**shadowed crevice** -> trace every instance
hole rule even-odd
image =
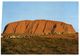
[[[52,28],[51,32],[54,32],[57,26],[56,27],[56,23]]]
[[[26,31],[29,25],[29,22],[27,25],[25,20],[26,29],[25,30],[25,34],[26,32]]]
[[[33,33],[35,33],[39,25],[39,23],[37,23],[37,25]]]
[[[15,28],[14,29],[14,33],[16,33],[16,30],[19,24],[19,22],[17,22],[17,24]]]
[[[3,31],[3,35],[7,29],[8,25],[6,25]]]
[[[43,30],[43,34],[44,33],[47,23],[47,22],[46,20],[45,25]]]
[[[36,22],[37,21],[33,21],[31,24],[29,29],[31,30],[28,32],[32,34],[32,30],[34,26],[34,25]]]

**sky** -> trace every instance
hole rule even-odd
[[[4,28],[8,23],[22,20],[34,20],[38,19],[53,20],[58,21],[65,22],[72,25],[77,33],[78,31],[78,2],[10,2],[6,1],[8,2],[3,2],[2,13],[2,31],[3,33]]]

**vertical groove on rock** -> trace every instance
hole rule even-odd
[[[26,26],[26,33],[29,34],[30,28],[30,24],[33,22],[29,21],[28,20],[28,24]]]
[[[64,31],[67,32],[67,24],[64,24]]]
[[[66,23],[65,26],[66,24],[66,32],[68,32],[68,28]]]
[[[30,29],[32,22],[30,22],[27,28],[28,35],[30,33]]]
[[[52,31],[53,33],[56,27],[56,25],[55,23],[52,27],[51,33]]]
[[[26,28],[25,29],[25,33],[26,33],[29,23],[28,21],[26,25],[26,20],[25,22]]]
[[[15,29],[12,25],[13,32],[14,34],[14,29]]]
[[[35,33],[37,28],[38,28],[39,23],[37,23],[37,25],[33,33]]]
[[[28,25],[27,24],[26,33],[28,33],[29,35],[30,27],[32,22],[30,21]]]
[[[39,23],[38,23],[34,32],[34,34],[37,30],[39,26]]]
[[[13,33],[15,33],[15,29],[17,25],[15,26],[13,25],[15,24],[12,25]]]
[[[46,21],[43,29],[43,34],[44,32],[48,21]]]
[[[65,23],[61,23],[61,25],[64,30],[63,33],[65,30]]]
[[[32,33],[32,30],[34,25],[36,21],[33,21],[31,24],[29,33],[33,34]]]
[[[16,33],[16,30],[19,24],[19,22],[17,22],[17,24],[15,28],[14,29],[14,33]]]

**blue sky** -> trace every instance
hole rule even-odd
[[[20,20],[32,20],[41,19],[52,20],[65,22],[69,24],[72,24],[75,30],[78,31],[78,2],[3,2],[3,6],[2,10],[3,8],[2,15],[2,32],[6,24],[8,24],[8,23]]]

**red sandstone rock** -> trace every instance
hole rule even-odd
[[[38,35],[42,35],[46,34],[46,35],[51,33],[53,32],[57,32],[61,33],[59,32],[68,33],[75,33],[75,31],[72,26],[72,25],[61,22],[48,20],[31,20],[33,21],[29,20],[25,20],[23,21],[14,22],[7,24],[7,25],[4,30],[3,33],[4,34],[12,34],[10,33],[15,34],[13,33],[18,34],[24,34],[22,33],[29,34],[33,34],[34,36],[34,34]]]

